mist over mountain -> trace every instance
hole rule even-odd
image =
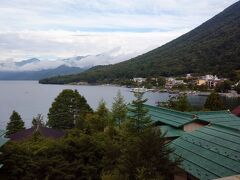
[[[95,55],[81,56],[77,56],[68,58],[64,58],[55,60],[42,60],[35,58],[14,62],[9,60],[0,62],[0,80],[38,80],[44,78],[61,75],[65,75],[79,73],[84,71],[92,67],[99,65],[106,65],[115,63],[123,61],[136,56],[140,54],[140,52],[127,53],[123,51],[120,47],[118,47],[111,50],[112,51],[105,52]]]

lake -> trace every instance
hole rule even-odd
[[[48,111],[52,103],[57,95],[64,89],[76,89],[79,93],[85,97],[90,106],[95,110],[99,102],[102,98],[106,102],[108,107],[110,108],[113,101],[113,97],[115,97],[118,90],[120,90],[126,101],[128,103],[132,101],[134,97],[132,92],[128,88],[112,86],[85,86],[63,85],[46,85],[40,84],[36,81],[0,81],[0,129],[5,129],[6,125],[13,110],[18,111],[25,123],[26,128],[31,126],[32,118],[38,114],[43,114],[46,121]],[[144,96],[149,99],[146,104],[155,105],[157,101],[166,101],[169,97],[169,93],[147,92]],[[189,99],[193,105],[200,105],[204,103],[206,98],[198,96],[190,96]]]

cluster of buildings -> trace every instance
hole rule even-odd
[[[166,78],[166,82],[165,87],[167,89],[171,89],[175,86],[184,85],[188,85],[189,83],[193,84],[197,86],[202,86],[202,85],[206,86],[210,89],[215,88],[217,84],[218,84],[225,81],[227,79],[219,78],[215,75],[208,75],[196,77],[195,75],[194,78],[191,74],[187,74],[186,77],[177,78],[173,77],[170,77]],[[148,79],[139,77],[137,78],[133,78],[132,81],[136,83],[141,84],[147,81],[147,80]],[[151,78],[151,80],[153,80],[157,81],[157,78]]]

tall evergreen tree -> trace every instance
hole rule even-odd
[[[125,179],[166,179],[170,177],[174,172],[175,168],[179,165],[180,161],[179,159],[174,160],[170,160],[170,154],[174,151],[166,146],[166,140],[165,138],[159,129],[150,128],[146,128],[142,132],[137,135],[139,136],[131,137],[126,139],[122,148],[122,154],[119,160],[118,169],[120,174],[125,176]]]
[[[124,98],[121,94],[120,90],[119,92],[118,90],[117,95],[114,99],[114,101],[112,105],[112,114],[114,121],[116,125],[120,126],[122,122],[126,119],[127,109],[126,102],[125,104]]]
[[[86,121],[87,125],[91,132],[103,132],[105,128],[109,124],[111,120],[110,121],[109,111],[106,106],[106,104],[102,99],[99,103],[98,107],[96,112],[92,114],[86,116]]]
[[[13,111],[11,116],[10,117],[10,121],[7,125],[7,129],[6,127],[7,132],[6,134],[7,136],[11,134],[13,134],[24,129],[25,129],[23,120],[22,119],[18,112],[14,111]]]
[[[180,96],[175,96],[171,97],[168,101],[164,102],[160,102],[159,101],[158,106],[163,107],[164,107],[177,110],[180,111],[191,111],[192,108],[191,105],[188,100],[186,95],[178,95]]]
[[[131,127],[132,125],[133,130],[135,130],[138,132],[140,132],[146,128],[151,124],[151,119],[149,115],[148,114],[147,115],[148,111],[145,107],[144,109],[144,104],[147,100],[148,99],[143,99],[143,93],[137,92],[139,93],[135,93],[134,95],[136,99],[132,101],[132,105],[128,108],[129,113],[128,117],[130,121]]]
[[[74,91],[69,89],[66,89],[61,92],[57,97],[49,110],[48,116],[48,120],[47,125],[53,128],[64,129],[69,129],[74,127],[77,120],[81,117],[86,115],[87,113],[92,112],[92,110],[88,104],[85,98],[79,94],[77,90]]]
[[[110,123],[112,123],[109,121],[111,121],[109,117],[109,111],[104,100],[101,100],[99,103],[96,113],[96,114],[98,117],[98,124],[102,127],[99,129],[104,130],[105,127]]]
[[[214,92],[212,92],[208,97],[206,101],[204,106],[205,108],[213,111],[222,110],[224,109],[224,104],[219,94]]]

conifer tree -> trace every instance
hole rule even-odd
[[[212,92],[208,97],[206,101],[204,106],[205,108],[210,110],[212,111],[223,110],[224,108],[224,104],[219,94],[214,92]]]
[[[48,116],[48,120],[47,125],[53,128],[64,129],[69,129],[74,127],[76,122],[81,116],[85,116],[87,113],[92,112],[92,110],[88,104],[85,98],[79,94],[77,90],[74,91],[69,89],[66,89],[61,92],[57,97],[49,110]]]
[[[144,109],[144,104],[147,100],[148,99],[143,99],[143,93],[137,92],[139,93],[135,93],[134,95],[136,99],[137,100],[133,100],[131,105],[128,109],[129,113],[128,117],[130,121],[130,125],[131,124],[133,129],[134,129],[138,132],[140,132],[146,128],[151,124],[151,120],[149,115],[148,114],[147,115],[148,111],[145,107]]]
[[[96,114],[98,117],[99,126],[100,124],[101,128],[99,128],[103,130],[109,123],[112,123],[108,121],[111,119],[109,117],[109,111],[107,107],[106,106],[106,102],[103,100],[102,99],[99,103],[96,113]]]
[[[117,126],[120,126],[123,121],[125,121],[127,112],[127,108],[126,104],[124,100],[124,97],[122,96],[120,90],[119,92],[118,90],[117,95],[114,99],[114,101],[112,105],[112,114],[114,121]]]
[[[7,136],[11,134],[13,134],[24,129],[25,129],[23,120],[22,119],[18,112],[14,111],[13,111],[11,116],[10,117],[10,121],[7,125],[7,129],[6,127],[7,132],[6,134]]]

